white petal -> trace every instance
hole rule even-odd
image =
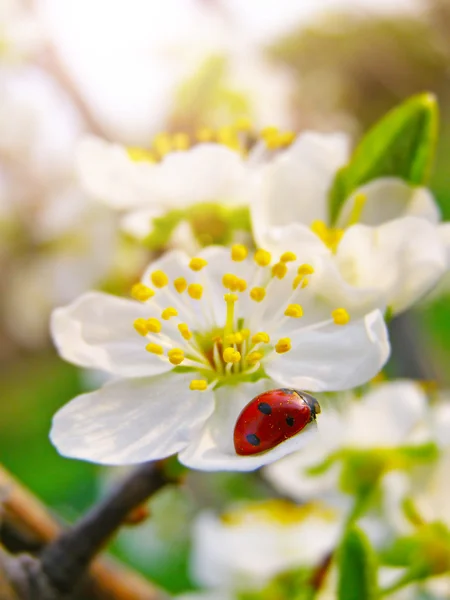
[[[317,257],[330,255],[330,250],[310,228],[300,223],[291,223],[284,226],[275,227],[269,226],[259,230],[255,229],[255,223],[253,223],[255,236],[258,246],[267,250],[273,254],[276,261],[282,253],[289,251],[294,252],[301,261],[307,263],[314,261]]]
[[[124,465],[160,459],[176,453],[188,445],[191,439],[197,436],[202,425],[214,409],[213,392],[196,392],[188,389],[192,375],[165,374],[149,378],[122,380],[108,384],[97,391],[79,396],[66,405],[54,416],[51,437],[52,442],[62,455],[110,465]]]
[[[334,391],[348,389],[365,383],[377,374],[388,358],[390,349],[387,334],[387,330],[381,312],[377,310],[369,314],[365,318],[350,322],[345,326],[330,325],[320,329],[303,331],[299,329],[292,337],[292,350],[285,354],[274,355],[266,367],[267,374],[282,387],[315,391]]]
[[[299,434],[285,441],[269,451],[253,456],[240,456],[235,452],[233,438],[234,427],[241,411],[254,397],[263,392],[278,387],[268,379],[253,383],[249,383],[233,386],[224,386],[215,391],[216,408],[213,414],[206,423],[201,433],[179,456],[179,460],[187,466],[196,469],[208,471],[251,471],[276,460],[309,444],[316,434],[316,428],[314,422],[309,425]]]
[[[439,236],[441,240],[444,244],[446,249],[447,255],[447,259],[449,266],[450,264],[450,222],[446,222],[439,225],[438,226],[438,230]]]
[[[338,220],[338,226],[345,227],[348,223],[354,204],[355,199],[362,193],[366,198],[361,214],[358,219],[358,223],[374,226],[405,216],[413,216],[425,219],[435,224],[439,222],[440,216],[439,208],[430,191],[424,187],[414,187],[397,178],[390,177],[377,179],[359,188],[347,199],[340,212]]]
[[[268,227],[283,226],[295,222],[310,226],[313,221],[318,220],[328,223],[328,192],[337,169],[346,162],[348,155],[348,140],[344,134],[320,134],[307,132],[299,136],[294,144],[270,163],[264,166],[255,182],[251,207],[254,234],[258,244],[262,246],[260,238]]]
[[[158,210],[156,207],[134,211],[126,214],[121,220],[121,228],[127,233],[139,240],[143,240],[150,234],[153,229],[153,219],[162,215],[161,210]]]
[[[98,292],[90,292],[81,296],[70,305],[54,310],[51,320],[51,333],[60,355],[66,360],[80,366],[105,370],[111,373],[127,377],[154,375],[165,372],[173,368],[169,362],[161,360],[158,356],[148,353],[145,349],[146,341],[134,330],[133,321],[139,317],[146,318],[160,315],[153,312],[150,306]]]
[[[344,277],[350,284],[360,288],[369,287],[376,287],[384,293],[386,304],[390,306],[395,313],[401,312],[415,302],[435,285],[447,269],[447,260],[445,247],[438,234],[437,227],[425,220],[414,217],[404,217],[374,228],[363,225],[352,226],[346,231],[338,247],[337,256],[338,267]]]
[[[245,184],[246,171],[243,159],[239,154],[219,144],[200,144],[187,151],[181,152],[173,152],[167,155],[159,166],[159,173],[160,193],[162,198],[173,205],[182,206],[194,203],[207,202],[232,203],[248,203]]]
[[[130,209],[154,204],[157,199],[157,188],[156,177],[158,166],[148,162],[142,161],[136,162],[129,157],[125,148],[117,144],[111,144],[93,136],[89,136],[80,142],[76,157],[78,171],[82,184],[87,192],[96,199],[116,209]]]

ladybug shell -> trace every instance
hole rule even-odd
[[[237,420],[234,431],[234,444],[237,455],[253,455],[269,450],[300,432],[307,424],[315,418],[314,408],[310,406],[307,399],[294,390],[285,388],[268,391],[257,396],[247,404],[241,412]]]

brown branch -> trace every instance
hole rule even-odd
[[[38,596],[38,588],[29,589],[22,582],[31,580],[33,585],[50,585],[58,598],[64,597],[64,591],[76,585],[86,572],[90,562],[125,520],[130,511],[144,501],[167,482],[157,465],[145,464],[136,469],[107,499],[95,507],[70,530],[64,531],[43,505],[0,465],[0,499],[2,507],[1,520],[6,522],[32,543],[44,546],[40,560],[26,555],[10,557],[0,551],[0,570],[7,565],[17,589],[22,585],[20,598],[47,599],[47,595]],[[92,590],[92,597],[101,600],[158,600],[162,595],[141,576],[110,559],[95,560],[88,571]]]

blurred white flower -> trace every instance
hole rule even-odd
[[[0,4],[0,61],[3,63],[17,63],[27,58],[41,48],[44,39],[42,27],[34,14],[26,8],[25,2],[21,0],[3,0]]]
[[[307,132],[300,135],[290,147],[262,166],[259,172],[251,206],[253,231],[257,244],[267,249],[282,252],[286,246],[295,251],[311,241],[311,232],[322,245],[322,251],[332,256],[329,270],[324,273],[323,297],[335,299],[339,294],[345,304],[353,308],[375,306],[388,308],[395,313],[405,310],[433,287],[448,268],[443,230],[438,226],[439,212],[431,193],[425,188],[412,187],[397,178],[383,178],[372,181],[352,193],[341,209],[335,224],[331,223],[328,193],[338,169],[346,163],[349,157],[347,138],[341,134],[320,134]]]
[[[389,351],[385,325],[379,310],[352,321],[344,308],[322,311],[315,304],[314,298],[302,283],[312,269],[291,254],[274,264],[269,253],[260,250],[251,258],[243,245],[234,245],[231,250],[220,247],[209,247],[192,259],[180,251],[168,253],[152,264],[131,293],[140,302],[94,293],[85,294],[68,307],[55,310],[52,321],[52,334],[62,357],[80,366],[105,370],[120,378],[97,391],[77,397],[55,415],[51,437],[61,454],[107,464],[127,464],[162,458],[177,453],[186,466],[206,470],[252,470],[304,446],[314,435],[314,424],[307,425],[304,431],[266,452],[251,456],[238,456],[233,446],[233,430],[239,413],[252,398],[269,389],[287,387],[314,391],[346,389],[365,382],[377,373],[387,359]]]

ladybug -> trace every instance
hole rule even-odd
[[[315,421],[316,417],[321,411],[318,401],[312,396],[304,392],[291,389],[282,388],[265,392],[257,396],[247,404],[241,412],[237,420],[234,431],[234,445],[237,454],[245,456],[256,454],[269,450],[303,430],[308,423]]]

